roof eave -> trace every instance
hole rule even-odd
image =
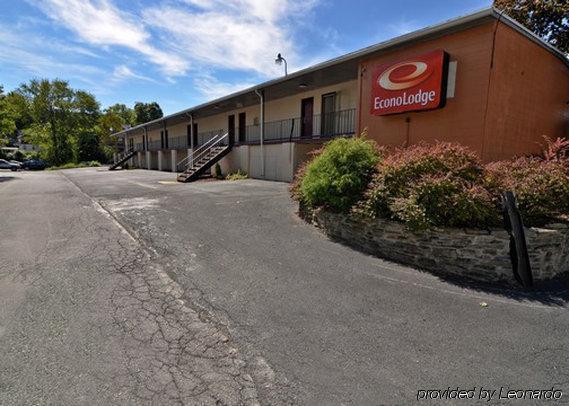
[[[410,42],[430,37],[436,35],[442,35],[447,32],[467,27],[490,18],[494,18],[501,21],[551,52],[560,58],[569,66],[567,55],[545,41],[519,23],[493,7],[489,7],[468,15],[455,18],[439,24],[434,25],[367,47],[292,73],[285,77],[277,78],[214,100],[209,101],[155,120],[135,126],[114,134],[117,135],[124,134],[157,124],[173,118],[191,114],[201,109],[215,105],[243,95],[281,83],[292,80],[304,75],[355,59],[362,58],[380,51],[405,45]]]

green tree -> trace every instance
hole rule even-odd
[[[9,102],[6,95],[4,94],[2,85],[0,88],[0,146],[7,144],[9,135],[13,133],[16,129],[16,125],[13,114],[9,107]]]
[[[77,144],[77,161],[81,162],[88,161],[99,161],[103,160],[103,155],[101,146],[99,136],[96,132],[92,131],[84,131],[79,134]]]
[[[135,125],[136,121],[136,115],[133,109],[130,108],[124,104],[118,103],[112,105],[105,109],[104,114],[112,114],[117,116],[120,118],[122,126],[131,126]]]
[[[29,106],[32,123],[25,131],[30,140],[41,147],[43,156],[55,165],[61,165],[74,159],[78,160],[80,155],[84,157],[83,153],[79,153],[79,146],[89,144],[92,137],[91,133],[95,131],[100,114],[99,105],[94,96],[86,92],[73,90],[66,81],[56,80],[50,81],[46,79],[38,80],[34,79],[27,84],[23,84],[17,91],[26,99]]]
[[[563,52],[569,53],[569,1],[565,0],[494,0],[494,6],[498,9],[503,10],[506,14],[513,18]]]
[[[153,120],[158,119],[163,117],[163,113],[160,107],[157,102],[146,103],[140,102],[136,102],[134,108],[135,115],[136,117],[135,124],[142,124]]]
[[[21,131],[30,126],[33,122],[28,101],[24,95],[17,91],[11,91],[6,95],[6,99],[7,107],[14,120],[16,126],[16,130]]]

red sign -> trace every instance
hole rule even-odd
[[[428,110],[443,107],[445,100],[445,88],[448,60],[447,54],[442,50],[437,50],[419,56],[395,63],[386,64],[376,67],[373,72],[371,115],[385,115],[411,111]]]

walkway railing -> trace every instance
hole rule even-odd
[[[348,109],[335,112],[315,115],[304,119],[304,124],[300,117],[268,122],[264,123],[264,142],[292,142],[316,139],[325,139],[338,136],[350,136],[355,133],[356,109]],[[245,130],[245,134],[239,132],[239,128],[235,128],[235,144],[255,144],[260,142],[260,125],[248,125]],[[228,131],[223,129],[197,133],[194,149],[209,143],[214,139]],[[168,149],[191,149],[190,135],[184,134],[169,138]],[[160,139],[148,142],[148,151],[156,151],[163,149]],[[143,144],[137,144],[135,150],[140,151],[144,150]]]
[[[337,136],[346,136],[355,134],[356,109],[350,109],[330,113],[315,115],[309,118],[305,118],[303,123],[300,117],[264,123],[264,142],[283,142],[327,138]],[[242,143],[260,143],[260,125],[251,125],[246,127],[245,139],[238,139],[237,142]]]

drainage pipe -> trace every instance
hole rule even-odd
[[[264,115],[265,111],[264,100],[264,91],[262,90],[255,89],[255,92],[260,99],[260,138],[261,160],[261,177],[265,179],[265,165],[264,144]]]
[[[193,161],[194,141],[194,129],[193,114],[189,113],[191,114],[186,114],[189,116],[190,120],[190,145],[189,145],[191,152],[191,158],[189,159],[190,167],[193,166]]]

